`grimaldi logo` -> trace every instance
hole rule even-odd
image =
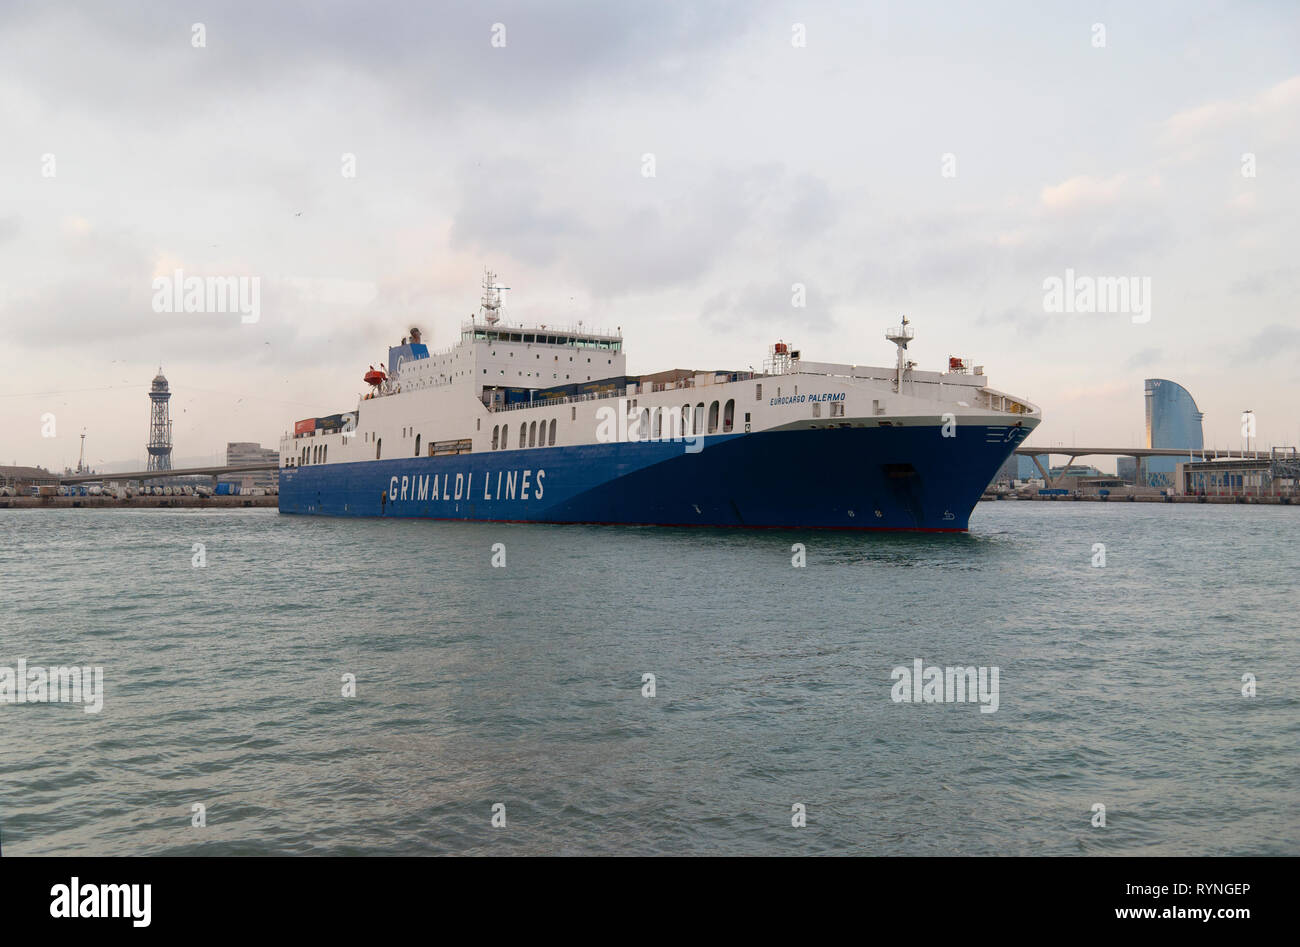
[[[697,453],[705,446],[703,433],[686,434],[687,421],[680,406],[664,407],[656,406],[639,408],[630,406],[627,398],[618,398],[618,408],[608,405],[598,408],[596,414],[597,425],[596,440],[601,443],[632,442],[682,442],[687,453]]]
[[[94,714],[102,711],[104,694],[102,666],[88,667],[69,666],[47,667],[36,665],[28,666],[26,659],[18,659],[16,667],[0,666],[0,703],[81,703],[86,713]]]
[[[394,475],[390,477],[386,499],[390,501],[473,500],[479,497],[473,492],[481,485],[483,500],[543,499],[546,470],[516,469],[495,471],[486,471],[481,476],[464,472],[426,475]]]
[[[915,658],[911,668],[904,666],[894,667],[890,678],[895,681],[891,689],[891,699],[896,703],[951,703],[980,702],[980,713],[994,713],[999,707],[999,683],[1000,671],[998,667],[972,666],[940,667],[936,665],[926,666],[921,658]]]

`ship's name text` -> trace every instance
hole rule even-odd
[[[543,499],[545,469],[509,470],[489,471],[482,474],[468,473],[420,475],[395,475],[390,478],[386,497],[388,501],[470,500],[475,498],[476,484],[482,483],[482,500]]]
[[[845,401],[845,392],[837,392],[835,393],[825,393],[806,395],[796,395],[781,397],[776,397],[769,399],[769,405],[774,406],[818,402]]]

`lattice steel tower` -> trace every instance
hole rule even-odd
[[[151,402],[151,417],[149,441],[147,445],[148,456],[147,471],[172,470],[171,459],[172,441],[168,402],[171,396],[167,380],[162,374],[160,369],[159,374],[153,379],[149,395]]]

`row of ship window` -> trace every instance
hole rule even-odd
[[[555,446],[557,420],[540,421],[522,422],[519,426],[518,447]],[[682,436],[705,432],[704,417],[705,405],[702,401],[693,408],[688,404],[682,406],[681,413],[683,424]],[[328,444],[302,447],[298,460],[301,465],[327,462]],[[493,427],[492,450],[509,449],[510,425],[497,425]],[[729,399],[721,409],[722,433],[730,433],[734,427],[735,399]],[[717,433],[719,427],[720,403],[715,401],[708,406],[707,434]],[[644,431],[650,426],[651,414],[649,407],[641,410],[640,430]],[[652,437],[662,437],[663,411],[655,413],[655,429]],[[420,457],[421,435],[416,434],[413,454]],[[382,459],[382,438],[377,438],[375,460]]]
[[[297,466],[320,463],[326,463],[328,445],[326,444],[311,446],[303,446],[297,459]]]
[[[557,421],[552,419],[548,422],[524,422],[519,425],[517,444],[519,448],[541,446],[555,446]],[[705,433],[705,405],[702,401],[693,408],[689,403],[681,407],[682,432],[669,431],[669,436],[687,436]],[[510,424],[493,426],[491,449],[499,450],[510,449]],[[734,430],[735,399],[729,399],[721,409],[721,428],[723,433],[730,433]],[[720,402],[714,401],[709,405],[707,433],[712,434],[719,431]],[[654,413],[654,429],[652,437],[658,438],[663,436],[663,410]],[[647,432],[651,425],[651,411],[648,407],[641,410],[639,431]]]
[[[681,409],[682,427],[681,436],[689,436],[706,433],[713,434],[719,432],[720,402],[714,401],[708,407],[707,431],[705,425],[705,406],[703,402],[696,404],[693,410],[690,404],[683,405]],[[734,427],[735,399],[729,399],[721,409],[721,429],[723,433],[731,433]],[[655,414],[653,437],[663,437],[663,421],[664,413],[662,409]],[[644,408],[641,412],[639,431],[644,432],[650,427],[651,417],[650,408]],[[670,437],[679,433],[669,430]],[[631,403],[636,406],[635,400]]]
[[[557,423],[555,419],[550,419],[549,424],[545,421],[540,422],[540,430],[538,421],[520,423],[518,441],[519,447],[526,447],[543,446],[555,446]],[[492,450],[507,449],[509,445],[509,433],[510,425],[497,425],[493,427]]]

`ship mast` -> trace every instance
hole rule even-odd
[[[897,364],[897,374],[894,386],[896,392],[901,393],[905,373],[916,364],[906,359],[906,352],[908,344],[914,337],[914,329],[910,328],[908,321],[905,315],[901,318],[901,326],[890,327],[886,331],[886,338],[897,346],[898,357]]]
[[[503,290],[507,290],[511,288],[497,283],[498,275],[485,267],[484,277],[482,285],[483,293],[481,300],[480,312],[488,326],[494,326],[501,320],[503,302],[501,294]]]

